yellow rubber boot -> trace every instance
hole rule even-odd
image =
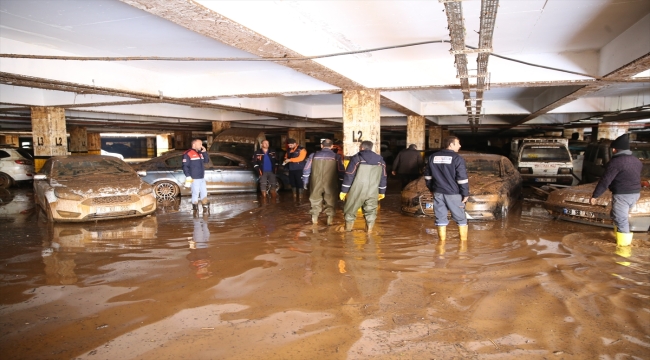
[[[438,226],[437,229],[437,231],[440,243],[441,242],[445,242],[446,240],[446,226]]]
[[[467,241],[468,231],[468,225],[459,225],[459,236],[461,241]]]
[[[617,246],[622,247],[626,246],[630,246],[633,238],[633,233],[624,233],[616,232],[616,238]]]

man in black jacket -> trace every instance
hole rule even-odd
[[[254,153],[252,161],[255,170],[258,172],[259,176],[260,189],[263,197],[267,195],[267,190],[270,185],[270,192],[272,196],[276,196],[276,173],[278,164],[275,150],[269,149],[269,144],[268,140],[263,140],[261,143],[261,148]]]
[[[593,206],[597,203],[596,199],[604,193],[608,187],[612,193],[612,200],[611,217],[614,223],[615,235],[618,246],[629,246],[632,241],[633,235],[630,231],[628,218],[629,212],[639,199],[641,187],[641,173],[643,165],[640,160],[633,155],[630,150],[629,139],[628,135],[624,134],[615,139],[610,146],[613,153],[613,157],[606,165],[604,174],[599,181],[591,197],[590,202]]]
[[[353,225],[356,218],[357,211],[361,206],[366,222],[366,231],[370,233],[374,225],[377,215],[378,201],[385,197],[387,178],[386,165],[382,157],[372,151],[373,143],[369,141],[363,141],[360,146],[360,151],[352,157],[346,169],[343,181],[341,192],[339,196],[341,200],[345,201],[344,209],[345,225],[345,231],[352,231]]]
[[[417,146],[415,144],[411,144],[407,149],[403,150],[398,154],[393,163],[393,168],[392,175],[399,175],[402,183],[402,190],[412,181],[418,178],[423,167],[423,159],[421,153],[417,150]]]
[[[465,161],[461,156],[457,154],[461,146],[457,137],[449,136],[444,139],[442,145],[446,148],[431,155],[428,160],[424,172],[427,188],[434,194],[434,210],[438,235],[441,242],[446,241],[446,228],[449,222],[447,212],[451,212],[453,220],[458,224],[460,241],[466,241],[468,228],[465,210],[465,205],[469,197],[469,184]]]

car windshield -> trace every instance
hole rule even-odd
[[[561,145],[531,145],[523,147],[519,161],[524,162],[570,162],[571,158],[566,147]]]
[[[641,160],[650,160],[650,149],[631,149],[631,151],[633,155]]]
[[[500,176],[500,163],[496,160],[492,160],[476,158],[477,159],[466,159],[466,167],[468,173],[478,173],[485,176]]]
[[[134,171],[125,163],[124,163],[110,159],[102,159],[100,160],[89,160],[65,161],[55,162],[52,171],[52,176],[58,178],[71,177],[81,175],[119,175],[132,174]]]

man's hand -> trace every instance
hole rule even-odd
[[[340,200],[345,201],[346,199],[347,193],[345,193],[341,192],[339,196]]]
[[[597,199],[593,197],[591,197],[589,203],[592,205],[596,205]]]
[[[185,188],[190,188],[193,181],[194,180],[190,177],[186,177],[184,185]]]
[[[203,152],[207,151],[206,150],[205,147],[202,146],[200,151]]]
[[[304,183],[303,185],[303,189],[306,190],[308,190],[308,183]]]
[[[392,171],[392,175],[396,176],[396,172],[394,171]]]
[[[290,162],[289,159],[285,159],[282,164],[283,166]]]
[[[466,203],[468,200],[468,196],[464,197],[463,196],[462,203]]]
[[[381,200],[385,198],[385,194],[378,194],[378,200]]]

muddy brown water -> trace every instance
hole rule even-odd
[[[247,359],[254,358],[277,359],[589,359],[650,358],[650,248],[647,234],[637,234],[630,252],[618,252],[608,229],[552,220],[541,207],[526,202],[513,209],[505,221],[470,223],[468,246],[459,243],[457,229],[450,225],[447,243],[439,244],[432,219],[414,218],[399,214],[399,194],[391,193],[383,200],[374,233],[367,235],[359,218],[352,233],[342,232],[343,218],[339,208],[334,226],[311,225],[308,202],[296,203],[288,192],[281,193],[276,201],[261,203],[256,195],[211,196],[211,216],[193,218],[187,200],[162,203],[155,217],[75,225],[47,225],[35,210],[29,189],[16,189],[0,209],[0,348],[5,359]]]

